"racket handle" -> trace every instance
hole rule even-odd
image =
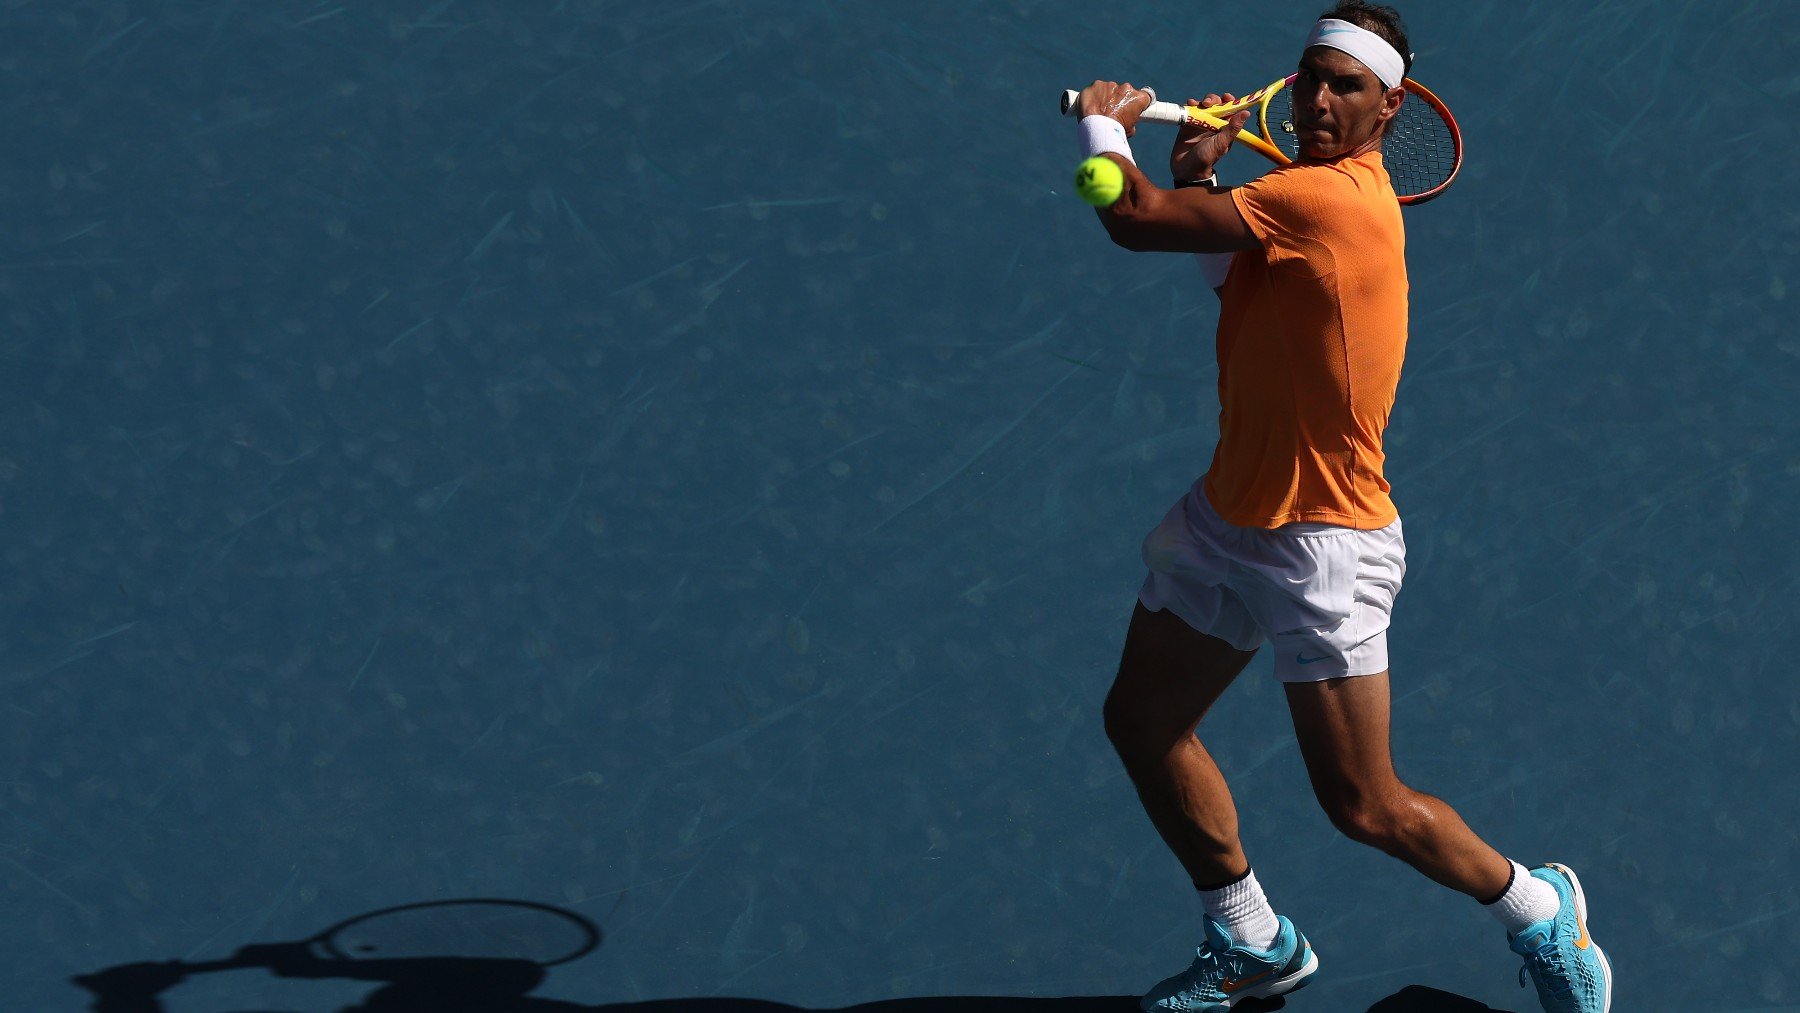
[[[1190,114],[1188,108],[1176,103],[1157,101],[1152,103],[1139,116],[1139,121],[1178,125],[1187,122]],[[1061,101],[1061,113],[1066,116],[1076,115],[1079,92],[1071,89],[1063,93]],[[1203,117],[1215,127],[1223,127],[1225,123],[1203,113]]]

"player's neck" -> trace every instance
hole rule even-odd
[[[1321,164],[1332,164],[1340,161],[1358,159],[1366,156],[1372,152],[1379,155],[1381,148],[1381,142],[1379,136],[1368,142],[1339,153],[1328,156],[1302,156],[1301,160]]]

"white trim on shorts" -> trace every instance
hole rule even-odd
[[[1252,651],[1269,641],[1276,648],[1275,675],[1283,682],[1306,682],[1384,672],[1388,669],[1387,633],[1394,601],[1405,574],[1405,547],[1400,520],[1373,531],[1309,522],[1269,529],[1233,526],[1221,519],[1206,498],[1201,477],[1171,509],[1143,543],[1142,555],[1149,572],[1138,598],[1151,611],[1169,610],[1197,631],[1222,639],[1238,650]]]

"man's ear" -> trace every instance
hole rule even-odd
[[[1405,98],[1405,91],[1403,87],[1389,89],[1384,95],[1382,108],[1377,121],[1384,126],[1396,116]]]

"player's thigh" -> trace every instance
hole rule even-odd
[[[1191,734],[1205,713],[1255,655],[1255,650],[1241,651],[1221,639],[1197,631],[1169,610],[1151,611],[1140,602],[1136,603],[1117,675],[1105,702],[1108,731],[1173,736]]]
[[[1329,809],[1335,803],[1357,803],[1397,785],[1390,749],[1390,683],[1387,671],[1376,674],[1337,678],[1315,682],[1287,682],[1284,686],[1300,750],[1316,793]]]

